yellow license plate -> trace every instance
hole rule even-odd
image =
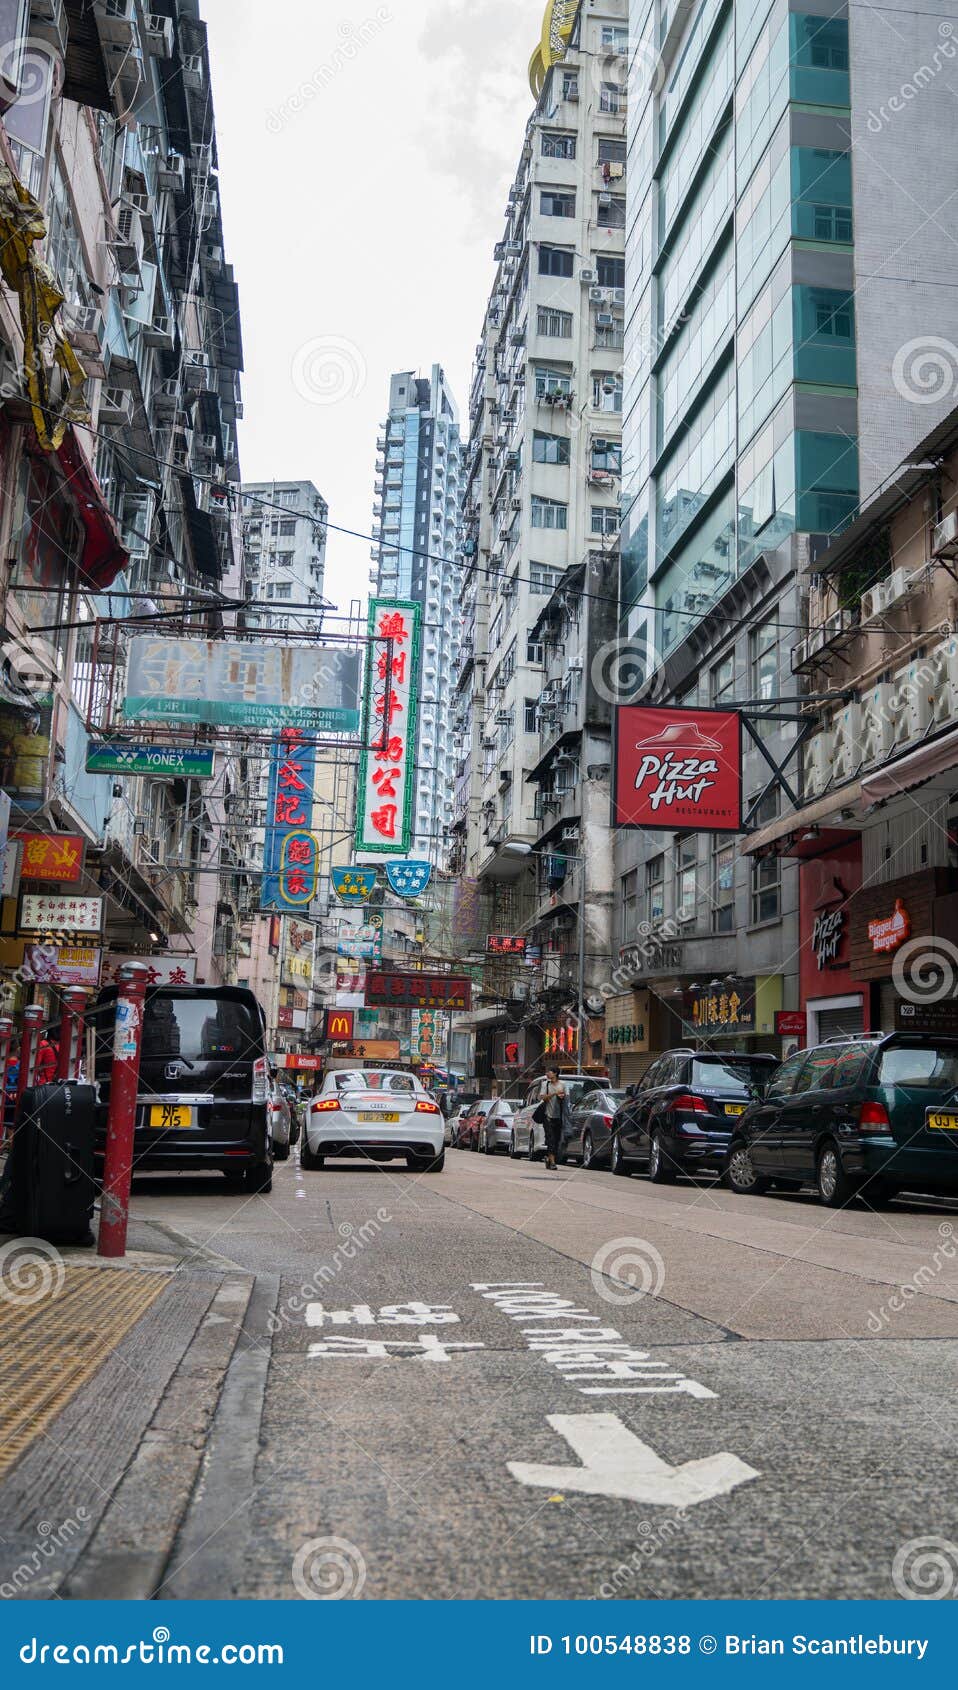
[[[738,1117],[744,1114],[746,1106],[742,1105],[725,1104],[725,1115]]]
[[[155,1105],[150,1108],[149,1124],[151,1128],[179,1130],[193,1128],[196,1124],[194,1110],[189,1107],[169,1105]]]
[[[952,1131],[958,1131],[958,1113],[950,1112],[930,1113],[927,1119],[928,1127],[933,1130]]]
[[[359,1111],[358,1118],[360,1122],[379,1124],[397,1124],[400,1119],[399,1113],[384,1113],[369,1111]]]

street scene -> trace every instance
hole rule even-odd
[[[416,18],[343,0],[343,17],[279,0],[268,37],[248,0],[0,0],[0,1603],[62,1603],[631,1603],[628,1652],[661,1653],[656,1603],[894,1603],[893,1638],[792,1653],[926,1653],[933,1643],[906,1605],[958,1596],[958,1504],[950,1481],[958,1328],[958,322],[957,13],[915,8],[510,0],[479,20],[464,0],[425,0]],[[755,1619],[702,1635],[700,1654],[761,1655]],[[551,1633],[530,1630],[529,1654],[552,1654]]]

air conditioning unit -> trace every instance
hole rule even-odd
[[[144,19],[146,51],[153,57],[169,60],[172,56],[174,41],[172,19],[161,14],[153,14],[145,13]]]
[[[624,307],[625,303],[625,288],[612,288],[611,295],[612,303],[617,306]]]
[[[861,736],[861,705],[855,700],[846,705],[832,720],[832,767],[834,782],[841,783],[851,780],[856,774],[861,762],[860,740]]]
[[[523,502],[521,497],[516,496],[511,499],[511,507],[514,512],[521,512],[522,508]]]
[[[182,62],[182,69],[184,85],[188,88],[202,91],[204,84],[204,66],[202,54],[191,54],[183,57]]]
[[[846,609],[840,609],[826,617],[822,626],[822,646],[827,647],[839,640],[852,629],[852,614]]]
[[[605,191],[598,194],[598,206],[600,210],[605,210],[611,208],[613,201],[613,196]]]
[[[157,181],[160,189],[169,192],[182,192],[185,187],[185,156],[175,151],[167,155],[165,159],[161,159],[157,168]]]
[[[512,580],[508,580],[503,583],[501,590],[501,597],[506,598],[512,598],[516,592],[516,583]]]
[[[953,556],[958,549],[958,509],[943,517],[942,521],[934,526],[932,549],[935,556]]]
[[[214,243],[205,243],[203,247],[203,260],[209,273],[214,276],[218,276],[222,274],[224,259],[224,253],[221,245]]]
[[[513,330],[510,336],[511,344],[515,347],[521,347],[525,344],[526,336],[526,329],[524,327]]]
[[[591,286],[595,284],[597,280],[597,271],[593,268],[584,268],[580,270],[579,280],[582,284]]]
[[[832,732],[823,728],[815,735],[804,749],[803,762],[803,795],[806,800],[819,796],[825,791],[832,777],[831,757],[832,751]]]
[[[207,353],[200,351],[185,351],[183,365],[183,377],[186,387],[192,391],[203,391],[207,388],[209,379],[209,359]]]
[[[605,311],[597,311],[595,320],[597,327],[601,329],[612,329],[615,325],[615,318],[612,312]]]
[[[932,695],[932,715],[935,726],[944,726],[958,719],[958,638],[953,636],[933,650],[922,666],[928,675],[929,689]]]
[[[605,303],[605,289],[593,285],[590,289],[590,302],[596,304],[601,304]]]
[[[521,257],[523,249],[521,241],[509,240],[505,242],[505,256],[508,258],[516,258]]]
[[[133,396],[131,390],[107,386],[102,389],[98,417],[99,425],[121,426],[131,421],[133,413]]]
[[[120,205],[116,212],[116,229],[108,237],[107,244],[114,253],[118,269],[125,274],[138,273],[142,262],[144,247],[144,233],[140,213],[131,205]]]
[[[106,335],[104,318],[99,306],[79,306],[74,308],[67,322],[67,337],[80,357],[87,374],[105,381],[109,374],[112,355]]]
[[[30,32],[46,42],[62,58],[66,56],[68,41],[68,27],[63,0],[34,0],[30,12]]]
[[[142,331],[145,344],[166,351],[173,351],[175,343],[174,321],[170,316],[158,315],[152,321],[145,324]]]
[[[483,736],[481,742],[482,749],[491,750],[496,748],[497,742],[496,738],[493,736]]]
[[[157,416],[173,417],[178,407],[180,398],[180,388],[177,379],[168,379],[159,384],[154,390],[152,404]]]
[[[862,595],[861,606],[861,618],[863,624],[874,623],[908,595],[909,587],[909,573],[903,568],[894,570],[888,578],[869,589]]]
[[[512,713],[507,711],[496,712],[495,719],[496,724],[502,726],[510,726],[513,720]]]
[[[101,0],[101,4],[94,8],[97,23],[101,40],[105,43],[125,47],[132,45],[136,38],[136,16],[134,0]]]
[[[882,682],[869,689],[862,699],[860,744],[862,766],[867,767],[884,761],[893,743],[892,728],[891,688],[888,682]]]

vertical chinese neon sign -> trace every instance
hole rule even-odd
[[[291,728],[283,731],[273,748],[269,787],[261,903],[263,909],[305,910],[316,896],[319,868],[319,844],[312,830],[315,783],[316,748],[314,744],[306,742],[302,730]]]
[[[421,605],[411,601],[375,599],[370,602],[364,721],[364,749],[360,769],[356,841],[357,851],[404,855],[411,844],[418,688]]]

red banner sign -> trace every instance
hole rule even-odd
[[[689,828],[699,831],[739,832],[742,828],[741,762],[741,719],[739,713],[625,705],[618,710],[615,812],[615,826],[669,831]]]
[[[398,973],[375,971],[367,973],[365,999],[367,1006],[427,1009],[470,1010],[472,981],[468,978],[440,975]]]
[[[487,939],[487,950],[493,954],[524,954],[526,947],[526,939],[524,935],[489,935]]]
[[[807,1037],[807,1014],[803,1011],[775,1011],[774,1025],[776,1035],[786,1037],[795,1037],[803,1039]]]
[[[354,1037],[355,1023],[355,1012],[350,1009],[327,1009],[325,1013],[324,1036],[326,1040],[347,1041],[352,1041]]]
[[[21,879],[62,884],[78,884],[82,876],[84,849],[84,837],[64,834],[21,833],[14,836],[22,846]]]

